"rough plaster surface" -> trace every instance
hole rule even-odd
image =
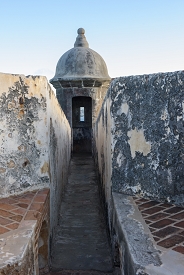
[[[48,120],[49,128],[48,126],[49,137],[49,141],[48,145],[49,151],[49,157],[50,179],[51,184],[50,189],[50,211],[51,215],[50,219],[51,237],[54,231],[54,227],[57,225],[58,213],[61,200],[67,182],[68,176],[68,170],[70,161],[71,151],[71,129],[68,121],[65,116],[65,115],[60,106],[60,105],[53,92],[50,90],[48,102],[48,111],[47,109]]]
[[[34,248],[34,233],[36,222],[31,220],[28,224],[21,228],[1,235],[0,242],[0,274],[10,275],[17,274],[26,274],[30,275],[33,274],[34,270],[34,258],[33,254]]]
[[[123,77],[115,80],[112,84],[110,90],[110,96],[112,101],[111,112],[113,119],[113,127],[112,132],[114,143],[114,148],[112,164],[113,168],[112,179],[113,189],[120,192],[125,192],[128,194],[133,194],[138,193],[156,198],[175,200],[179,202],[176,196],[184,193],[183,176],[183,154],[183,135],[184,131],[183,124],[183,118],[184,112],[183,108],[184,96],[184,71],[177,72],[138,76]],[[119,152],[121,152],[122,165],[118,168],[117,163]],[[122,108],[124,104],[128,106],[125,113]]]
[[[11,194],[23,192],[30,189],[37,189],[45,186],[50,187],[51,206],[51,232],[57,221],[57,210],[60,203],[62,193],[67,179],[67,175],[70,158],[71,146],[71,130],[68,122],[50,86],[47,81],[46,77],[36,76],[30,76],[6,74],[0,73],[0,154],[0,197],[7,196]]]
[[[172,250],[168,250],[170,251],[162,251],[161,259],[162,261],[162,265],[158,267],[159,266],[153,266],[155,265],[151,264],[145,267],[145,270],[146,274],[157,275],[183,275],[184,273],[184,257],[183,255]]]
[[[62,55],[62,56],[59,60],[56,69],[56,73],[54,77],[51,81],[52,82],[59,79],[60,80],[67,80],[71,81],[79,78],[79,79],[83,78],[96,79],[101,79],[110,80],[105,62],[99,54],[91,49],[86,47],[74,47]]]
[[[136,154],[136,152],[139,152],[143,154],[143,156],[149,155],[147,154],[150,153],[151,148],[151,144],[147,142],[146,142],[143,130],[141,130],[137,131],[137,129],[133,129],[135,130],[132,130],[127,133],[129,138],[128,142],[130,146],[131,154],[132,158],[135,158]]]
[[[35,185],[40,186],[46,186],[49,182],[48,170],[42,169],[48,162],[47,130],[46,99],[46,82],[43,77],[26,77],[22,75],[1,74],[0,75],[0,196],[6,196],[13,193],[22,191]]]
[[[111,222],[111,198],[112,186],[111,182],[112,168],[111,151],[112,152],[111,146],[112,142],[111,129],[111,117],[110,110],[111,102],[110,100],[105,98],[105,102],[104,100],[100,113],[100,115],[97,119],[96,123],[94,124],[93,131],[93,153],[99,177],[101,194],[101,197],[105,204],[105,207],[107,211],[108,221],[109,225]]]
[[[84,33],[86,32],[81,27],[78,31],[78,35],[75,43],[73,48],[63,54],[57,63],[55,76],[50,81],[56,88],[63,87],[96,87],[101,86],[101,84],[105,82],[109,82],[111,78],[109,77],[106,64],[102,57],[96,52],[89,48],[89,44],[86,40]]]
[[[149,229],[137,207],[131,197],[118,193],[113,193],[113,221],[112,223],[113,231],[116,236],[115,240],[117,241],[119,249],[122,274],[131,275],[184,275],[184,255],[183,255],[172,250],[157,246],[153,238]]]
[[[112,171],[111,179],[113,190],[131,195],[136,194],[162,200],[172,201],[174,203],[184,205],[184,185],[183,181],[184,173],[184,165],[183,161],[184,153],[183,148],[184,130],[183,126],[184,108],[184,71],[180,71],[169,73],[161,73],[149,75],[121,77],[113,80],[109,89],[95,126],[94,137],[96,145],[96,151],[103,153],[98,156],[99,169],[106,166],[107,158],[103,156],[104,147],[110,146],[112,151],[109,157],[112,161],[111,167]],[[105,131],[111,132],[111,143],[109,142],[110,138],[106,137],[103,141],[101,141]],[[107,104],[110,104],[110,116],[105,116],[105,109]],[[105,126],[101,127],[104,116],[107,121]],[[105,181],[104,184],[109,186],[109,182]]]
[[[104,194],[106,207],[108,214],[108,221],[112,240],[114,240],[114,248],[117,242],[119,249],[119,257],[124,270],[122,274],[142,274],[146,275],[150,274],[155,275],[175,274],[174,267],[168,265],[168,257],[172,263],[169,253],[158,247],[154,247],[149,233],[144,225],[144,221],[137,221],[138,212],[135,212],[135,208],[131,205],[124,194],[131,195],[135,194],[150,197],[157,200],[170,201],[176,204],[184,205],[184,186],[183,182],[184,170],[183,155],[184,157],[183,144],[184,130],[183,126],[184,110],[184,71],[178,72],[138,76],[123,77],[115,79],[111,84],[108,90],[98,117],[94,125],[93,130],[94,155],[97,167],[99,173],[101,186]],[[182,261],[174,262],[178,265],[178,274],[182,274],[183,270]],[[111,194],[112,190],[118,193],[114,193],[113,198],[115,204],[113,206]],[[161,260],[162,266],[158,254],[158,250],[162,250]],[[115,247],[113,252],[116,254]],[[131,219],[128,215],[132,215]]]
[[[64,88],[66,89],[61,88],[56,90],[56,95],[61,107],[65,114],[72,128],[72,98],[81,96],[84,97],[88,97],[92,98],[92,123],[94,124],[99,113],[105,96],[107,92],[107,86],[104,85],[99,88]]]
[[[140,214],[140,218],[137,211],[136,216],[135,214],[136,208],[132,202],[130,197],[126,195],[115,193],[113,193],[113,224],[112,226],[118,240],[119,250],[120,256],[121,267],[123,274],[133,275],[137,274],[148,274],[143,271],[147,265],[151,265],[159,267],[162,263],[160,257],[159,250],[154,246],[153,242],[148,233],[147,227]],[[148,273],[149,274],[153,273]]]

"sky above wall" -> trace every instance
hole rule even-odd
[[[0,49],[0,72],[30,75],[46,75],[49,80],[54,76],[56,64],[60,57],[68,50],[73,47],[77,34],[77,29],[82,27],[86,30],[85,34],[90,47],[101,55],[104,59],[107,65],[110,77],[130,75],[134,75],[181,70],[184,70],[184,0],[70,0],[0,0],[0,32],[1,36]]]

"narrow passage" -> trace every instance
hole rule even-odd
[[[75,155],[71,161],[68,183],[64,197],[61,204],[59,221],[56,233],[55,245],[54,245],[52,253],[52,271],[55,272],[63,270],[99,271],[102,272],[109,273],[113,271],[111,252],[106,230],[106,226],[101,207],[93,158],[89,155]]]

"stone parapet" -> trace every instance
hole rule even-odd
[[[21,274],[32,274],[39,275],[39,269],[48,269],[48,249],[50,210],[50,191],[47,187],[43,189],[29,192],[16,196],[0,199],[0,274],[6,275]]]
[[[111,216],[111,191],[134,196],[134,195],[164,202],[170,202],[180,206],[184,206],[183,178],[184,174],[183,166],[184,153],[183,148],[184,132],[183,128],[184,106],[184,71],[179,71],[175,72],[151,74],[150,75],[130,76],[117,78],[112,81],[108,90],[98,117],[93,127],[93,139],[94,149],[93,151],[98,172],[99,172],[101,189],[104,196],[109,219]]]
[[[112,241],[113,239],[114,254],[117,253],[120,261],[121,274],[125,275],[161,275],[176,274],[180,275],[184,274],[184,243],[182,217],[182,213],[184,213],[184,208],[180,208],[170,204],[165,204],[154,201],[146,200],[117,193],[113,193],[112,227],[110,232],[113,232]],[[159,222],[161,214],[165,219],[162,216],[162,221]],[[156,225],[154,218],[158,220]],[[172,222],[169,226],[168,221]],[[170,230],[171,226],[173,230]]]
[[[46,78],[42,76],[28,76],[0,73],[0,145],[0,198],[23,193],[33,190],[50,187],[50,205],[51,219],[50,224],[51,228],[50,233],[50,239],[54,239],[54,229],[57,224],[58,211],[61,200],[67,181],[68,168],[70,160],[71,150],[71,129],[67,120]],[[0,227],[0,233],[5,233],[12,228],[17,230],[19,219],[23,219],[19,215],[24,215],[24,205],[21,209],[21,213],[17,213],[17,220],[12,224],[5,222],[4,226]],[[27,213],[28,217],[34,216],[34,209]]]

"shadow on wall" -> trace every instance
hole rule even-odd
[[[85,153],[83,152],[91,153],[92,151],[92,98],[90,97],[82,96],[72,97],[72,120],[73,140],[73,152],[76,153]]]
[[[42,226],[42,230],[39,243],[39,262],[40,268],[46,268],[46,264],[48,251],[48,234],[50,234],[50,239],[53,240],[54,229],[57,223],[57,216],[63,190],[66,182],[71,153],[71,128],[50,86],[47,81],[46,77],[17,75],[0,73],[0,144],[0,197],[4,197],[25,192],[29,190],[41,189],[45,187],[50,187],[50,233],[47,232],[47,227],[45,223]],[[37,262],[37,245],[36,243],[35,259]],[[35,234],[37,239],[38,230]]]
[[[49,260],[48,261],[49,247],[49,230],[48,225],[46,221],[43,221],[38,241],[38,262],[40,273],[41,274],[43,274],[49,270],[48,264]]]

